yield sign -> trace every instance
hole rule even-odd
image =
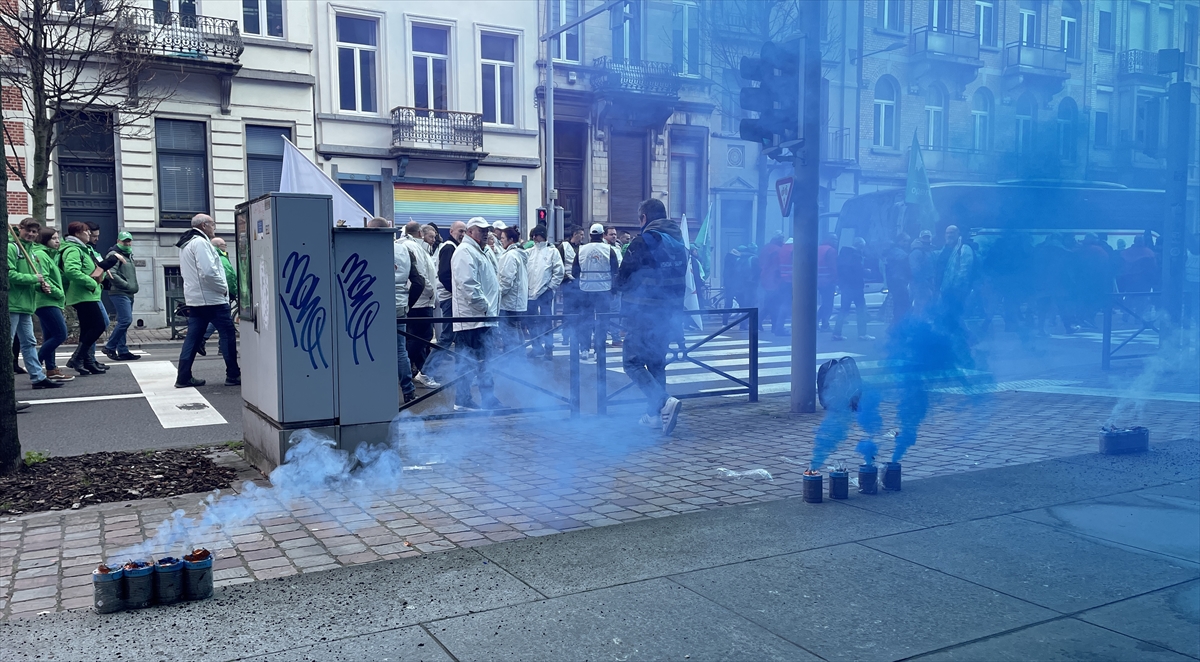
[[[791,205],[794,179],[791,176],[779,178],[776,182],[776,189],[782,215],[788,217]]]

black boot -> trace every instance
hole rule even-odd
[[[104,374],[107,370],[98,365],[97,362],[85,353],[83,355],[82,364],[84,368],[94,375]]]
[[[84,361],[79,358],[81,353],[78,348],[66,363],[66,367],[77,371],[80,376],[88,376],[94,373],[86,367]]]

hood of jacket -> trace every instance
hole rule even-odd
[[[678,223],[668,218],[663,218],[648,222],[643,228],[642,233],[654,231],[670,236],[678,241],[682,242],[683,238],[681,229]]]
[[[208,239],[206,234],[199,230],[193,228],[184,233],[176,243],[175,246],[181,248],[191,240],[197,237],[203,238],[207,241]]]

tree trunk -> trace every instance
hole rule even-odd
[[[21,456],[21,448],[18,431],[13,366],[14,359],[11,347],[12,332],[9,317],[8,246],[9,239],[7,196],[0,197],[0,216],[6,227],[0,240],[0,475],[7,475],[20,469],[22,465]]]

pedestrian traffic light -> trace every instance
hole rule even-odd
[[[536,211],[536,216],[537,220],[536,225],[548,226],[548,212],[547,208],[543,207],[539,207]]]
[[[740,120],[740,139],[767,146],[799,138],[799,129],[801,57],[801,40],[794,40],[781,45],[767,41],[762,47],[758,58],[742,57],[739,72],[743,80],[755,82],[741,88],[739,100],[742,109],[760,113],[758,118]]]

